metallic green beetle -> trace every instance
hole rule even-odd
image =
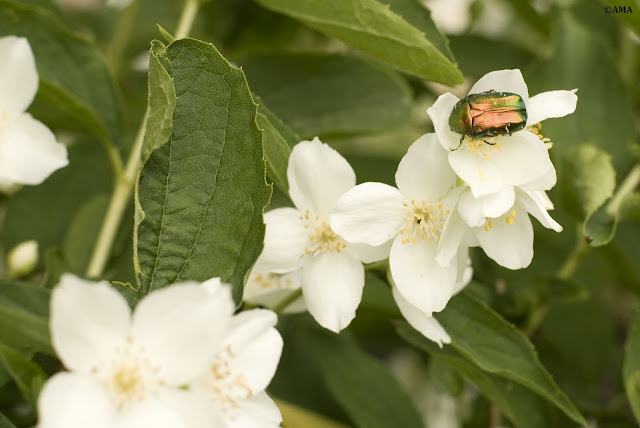
[[[456,103],[449,117],[449,126],[452,131],[461,134],[460,145],[466,136],[477,139],[499,135],[509,135],[524,128],[526,124],[528,115],[524,101],[520,95],[514,93],[490,91],[476,94],[470,94]]]

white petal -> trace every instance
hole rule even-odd
[[[389,257],[390,250],[392,243],[392,239],[383,244],[378,246],[373,246],[366,244],[348,244],[345,251],[357,259],[364,263],[371,263],[383,260]]]
[[[123,297],[105,282],[97,283],[86,281],[69,274],[65,274],[60,277],[60,282],[52,292],[50,322],[51,338],[53,346],[59,358],[68,369],[87,374],[101,359],[109,357],[116,347],[124,343],[130,330],[130,309]]]
[[[113,428],[139,428],[143,427],[164,428],[188,428],[180,413],[165,404],[159,399],[155,397],[150,397],[140,403],[136,403],[120,414],[117,422],[113,424]],[[192,418],[198,421],[200,415],[193,415]],[[210,418],[204,418],[206,421]]]
[[[577,104],[577,97],[576,93],[577,89],[571,91],[559,90],[541,93],[531,97],[529,101],[527,125],[532,125],[549,118],[554,118],[563,117],[574,112]]]
[[[473,274],[472,262],[469,256],[469,251],[467,247],[463,247],[458,250],[457,256],[457,265],[458,269],[457,273],[455,289],[454,290],[454,294],[456,294],[462,290],[471,281]]]
[[[392,247],[389,261],[391,273],[398,290],[409,302],[427,315],[440,311],[444,308],[453,294],[456,280],[457,264],[455,259],[446,267],[442,267],[435,261],[436,251],[436,245],[425,241],[419,241],[415,244],[411,243],[403,244],[402,239],[396,238]]]
[[[515,192],[513,187],[506,187],[504,190],[479,197],[474,197],[471,191],[467,191],[462,194],[458,206],[458,211],[467,224],[472,227],[478,227],[484,225],[485,221],[487,217],[495,218],[500,216],[513,206],[515,199]]]
[[[275,274],[259,270],[257,265],[254,268],[244,289],[243,300],[248,303],[272,309],[291,294],[295,290],[301,288],[301,269],[285,274]],[[300,294],[300,297],[286,307],[283,313],[294,313],[306,311],[306,306],[303,298]]]
[[[169,416],[169,420],[175,420],[176,414],[180,419],[185,428],[220,427],[224,426],[224,419],[216,407],[210,402],[210,397],[205,394],[187,390],[166,387],[157,393],[157,400],[154,404],[162,406],[161,414],[165,414],[169,411],[173,413]],[[138,425],[137,428],[146,427],[146,425]],[[155,423],[148,426],[155,428]]]
[[[2,58],[2,62],[0,66],[0,100],[0,111],[4,110],[10,113],[20,113],[25,111],[33,101],[38,88],[39,79],[32,50],[26,38],[11,36],[0,38],[0,58]]]
[[[433,123],[435,132],[442,147],[448,150],[453,150],[459,147],[461,135],[452,131],[449,126],[449,118],[453,108],[460,99],[450,93],[445,93],[439,97],[436,101],[427,111]]]
[[[449,151],[444,149],[439,142],[436,134],[425,134],[410,146],[407,153],[402,159],[398,167],[395,177],[398,188],[407,199],[414,199],[430,201],[436,201],[446,194],[449,189],[455,185],[456,179],[455,172],[451,169],[447,158]]]
[[[189,381],[206,369],[220,345],[234,310],[234,305],[228,287],[220,287],[220,292],[214,293],[199,284],[193,283],[182,283],[154,291],[144,298],[137,306],[133,316],[132,336],[135,341],[145,347],[150,359],[161,367],[163,377],[169,385],[179,385]]]
[[[534,194],[539,198],[540,198],[543,207],[547,210],[552,210],[554,209],[554,205],[553,203],[547,194],[546,191],[533,191]]]
[[[471,230],[470,228],[460,215],[457,209],[453,209],[451,214],[447,219],[444,225],[437,248],[436,259],[437,263],[444,267],[449,266],[452,260],[456,255],[465,235]]]
[[[332,230],[350,242],[359,243],[364,243],[375,246],[382,245],[397,234],[406,219],[407,209],[403,204],[404,198],[400,191],[393,187],[382,183],[368,182],[359,185],[352,189],[341,197],[330,215],[330,223]]]
[[[533,192],[523,189],[518,189],[517,191],[519,203],[542,224],[546,228],[555,230],[557,232],[561,232],[563,229],[548,213],[545,207],[546,201],[539,196],[540,192]]]
[[[536,191],[542,191],[549,190],[555,186],[557,181],[557,177],[555,167],[551,164],[547,171],[539,177],[528,183],[518,186],[529,190]]]
[[[346,160],[336,151],[316,138],[311,141],[302,141],[294,147],[290,156],[287,171],[287,176],[290,188],[289,193],[296,207],[303,212],[307,210],[322,217],[326,216],[336,203],[342,194],[355,186],[356,180],[354,171]]]
[[[38,397],[38,411],[39,417],[38,428],[114,428],[113,422],[117,415],[116,410],[110,403],[107,393],[98,382],[92,376],[63,372],[55,375],[46,382]]]
[[[34,119],[28,113],[22,113],[10,119],[11,125],[1,128],[0,137],[0,176],[16,183],[32,185],[40,184],[52,173],[68,164],[66,145],[57,142],[54,135],[45,125]]]
[[[275,373],[282,352],[283,340],[279,333],[274,327],[277,322],[277,316],[274,312],[264,309],[255,309],[241,312],[233,317],[231,330],[225,338],[223,347],[229,346],[233,355],[229,363],[229,368],[232,372],[243,376],[247,386],[254,394],[265,390],[271,381]]]
[[[402,295],[394,286],[392,289],[392,293],[398,307],[403,316],[409,323],[412,327],[419,331],[422,335],[438,344],[442,348],[443,343],[451,343],[450,337],[436,319],[432,316],[427,315],[414,306],[402,296]]]
[[[291,208],[280,208],[267,212],[264,216],[264,221],[266,225],[264,249],[257,262],[263,270],[279,273],[286,273],[297,269],[301,267],[305,250],[309,244],[308,232],[302,219],[302,215],[298,210]]]
[[[282,421],[282,417],[280,411],[274,402],[265,392],[253,396],[250,400],[244,400],[239,403],[239,408],[236,417],[228,421],[227,428],[279,428]]]
[[[529,100],[528,89],[521,72],[518,68],[511,70],[502,70],[490,72],[478,80],[472,87],[468,93],[473,94],[480,93],[492,90],[499,92],[508,92],[520,95],[523,99],[528,111],[529,107]]]
[[[355,312],[361,300],[364,284],[364,269],[360,261],[346,254],[338,253],[326,253],[310,258],[303,268],[302,285],[304,298],[310,313],[321,326],[337,333],[347,326],[355,316]]]
[[[493,221],[493,227],[486,231],[482,228],[475,228],[474,231],[477,238],[486,254],[502,266],[513,270],[526,267],[530,264],[533,257],[533,229],[529,218],[525,210],[517,202],[514,208],[517,214],[513,219],[513,224],[508,224],[504,218],[498,218]]]

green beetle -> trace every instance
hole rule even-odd
[[[511,134],[525,128],[528,116],[524,101],[520,95],[513,93],[490,90],[482,93],[471,94],[457,102],[453,108],[449,118],[449,126],[452,131],[461,135],[460,145],[466,136],[476,139],[501,135]],[[486,144],[492,144],[485,140]]]

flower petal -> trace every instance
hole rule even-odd
[[[482,228],[475,228],[474,231],[477,238],[486,254],[495,261],[502,266],[512,270],[519,269],[526,267],[530,264],[533,257],[533,230],[531,222],[524,208],[517,201],[513,208],[517,212],[517,217],[510,216],[514,223],[510,224],[503,218],[498,218],[493,221],[493,227],[486,230]]]
[[[456,294],[466,287],[471,280],[473,275],[473,271],[471,258],[469,256],[469,252],[468,247],[463,247],[458,250],[457,257],[457,266],[458,268],[456,280],[456,284],[454,290],[454,294]]]
[[[11,125],[3,128],[0,134],[0,176],[7,180],[21,184],[36,185],[41,183],[52,173],[68,164],[66,145],[57,142],[54,135],[47,127],[26,113],[18,115],[11,119]]]
[[[527,112],[528,114],[527,125],[532,125],[549,118],[554,118],[563,117],[574,112],[577,104],[577,97],[576,93],[577,89],[570,91],[560,90],[544,92],[536,95],[530,98]]]
[[[301,287],[301,270],[297,270],[286,274],[275,274],[254,268],[244,288],[243,300],[246,302],[270,308],[279,302],[293,291]]]
[[[449,126],[449,118],[453,108],[459,100],[456,96],[450,93],[445,93],[439,97],[436,101],[427,111],[433,123],[435,132],[440,143],[445,150],[454,150],[460,146],[461,135],[452,131]]]
[[[113,428],[117,413],[116,408],[111,405],[107,393],[97,380],[91,376],[65,372],[61,372],[55,375],[46,382],[40,393],[38,400],[38,413],[39,417],[38,428]]]
[[[160,410],[161,414],[173,413],[168,415],[169,420],[175,420],[175,416],[178,416],[182,425],[176,425],[188,428],[217,427],[221,427],[225,426],[223,417],[216,407],[211,402],[209,397],[205,394],[187,390],[165,387],[160,390],[157,394],[157,398],[152,405],[164,407]],[[149,426],[155,428],[156,424],[142,425],[133,425],[135,418],[126,422],[137,428]],[[145,410],[144,406],[141,411],[149,411],[148,406]]]
[[[456,255],[461,244],[466,234],[471,230],[467,223],[461,217],[457,209],[453,209],[451,214],[447,219],[444,225],[437,248],[436,257],[437,263],[444,267],[449,266],[452,260]]]
[[[348,244],[345,251],[357,259],[364,263],[371,263],[383,260],[389,257],[390,250],[392,243],[392,239],[383,244],[378,246],[373,246],[366,244],[360,244],[356,243]]]
[[[517,191],[519,203],[531,214],[546,228],[555,230],[557,232],[561,232],[563,229],[548,213],[545,207],[546,201],[540,196],[540,192],[534,192],[523,189],[518,189]]]
[[[236,417],[228,421],[227,428],[279,428],[282,421],[282,417],[280,411],[277,406],[269,396],[264,392],[254,396],[251,399],[240,402]]]
[[[11,36],[0,38],[0,58],[2,58],[2,64],[0,67],[0,93],[2,96],[0,99],[0,111],[4,110],[8,113],[21,113],[25,111],[32,102],[38,89],[39,80],[32,50],[26,38]]]
[[[391,273],[398,290],[409,302],[427,315],[440,311],[444,308],[453,294],[456,281],[457,265],[455,258],[448,267],[442,267],[435,261],[436,251],[436,245],[425,241],[419,241],[415,244],[411,243],[403,244],[402,239],[396,238],[392,247],[389,261]]]
[[[542,191],[549,190],[555,186],[557,181],[557,177],[555,167],[551,164],[544,174],[529,182],[520,186],[519,187],[534,191]]]
[[[425,134],[411,145],[399,165],[395,177],[398,188],[407,199],[414,199],[430,201],[436,201],[446,194],[449,189],[455,185],[456,175],[449,165],[447,158],[449,152],[441,147],[436,134]]]
[[[488,73],[478,80],[472,87],[469,92],[469,94],[475,94],[493,90],[499,92],[508,92],[520,95],[523,99],[528,112],[529,106],[529,98],[528,89],[521,72],[519,69],[513,69],[511,70],[501,70]]]
[[[188,426],[181,416],[185,409],[178,409],[174,410],[172,405],[168,405],[160,399],[156,397],[150,397],[140,403],[136,403],[128,409],[120,414],[116,422],[111,426],[121,428],[138,428],[142,427],[165,428],[187,428]],[[194,421],[216,421],[208,416],[209,412],[201,412],[187,417]],[[182,399],[177,403],[190,404],[187,400]],[[191,411],[196,406],[190,406]],[[196,428],[196,426],[191,427]]]
[[[419,331],[422,335],[438,344],[441,348],[444,343],[451,343],[451,339],[444,329],[434,317],[427,315],[414,306],[402,296],[402,294],[393,286],[392,291],[393,296],[400,311],[403,316],[412,327]]]
[[[316,138],[311,141],[302,141],[294,147],[290,156],[287,171],[287,176],[290,188],[289,193],[296,207],[303,212],[307,210],[322,217],[326,216],[336,203],[342,194],[355,186],[356,180],[354,171],[346,160],[336,151]]]
[[[50,322],[51,338],[53,346],[59,358],[68,369],[83,373],[89,373],[94,365],[104,358],[108,358],[117,346],[123,344],[130,330],[130,309],[123,297],[105,282],[97,283],[80,279],[70,274],[65,274],[60,277],[60,282],[52,292]]]
[[[361,300],[364,284],[364,269],[360,261],[344,253],[326,253],[311,258],[305,264],[302,275],[302,285],[304,298],[310,313],[320,325],[337,333],[347,326],[355,316],[355,312]]]
[[[254,309],[241,312],[233,317],[231,330],[225,338],[223,346],[230,347],[232,357],[229,363],[229,371],[243,376],[247,386],[254,394],[264,391],[271,381],[275,373],[282,352],[283,342],[279,332],[274,328],[277,322],[277,315],[272,311],[264,309]]]
[[[305,228],[304,222],[301,218],[301,214],[298,210],[291,208],[280,208],[267,212],[264,216],[264,221],[266,225],[265,238],[265,245],[257,263],[261,270],[278,273],[286,273],[297,269],[302,266],[303,258],[305,251],[309,244],[308,232]]]
[[[472,227],[478,227],[484,225],[487,217],[494,218],[500,216],[512,207],[515,201],[515,192],[513,187],[506,187],[503,191],[477,197],[473,196],[472,192],[468,191],[464,192],[461,197],[458,206],[458,211],[467,224]]]
[[[332,230],[351,243],[364,243],[375,246],[382,245],[397,234],[406,219],[407,209],[403,204],[404,198],[399,190],[389,185],[373,182],[368,182],[356,186],[341,197],[330,215],[330,223]]]
[[[143,345],[153,363],[161,366],[162,376],[169,385],[182,385],[206,370],[215,353],[219,348],[234,310],[234,306],[229,288],[221,285],[218,292],[214,293],[197,283],[182,283],[154,291],[145,297],[137,306],[133,316],[132,336],[135,341]]]

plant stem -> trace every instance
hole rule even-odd
[[[576,235],[576,243],[573,249],[559,270],[558,269],[557,277],[563,280],[567,280],[571,278],[579,266],[582,261],[586,256],[591,248],[583,237],[581,224],[578,224]]]
[[[141,150],[144,138],[145,127],[148,116],[148,109],[142,121],[123,173],[116,177],[116,181],[112,195],[86,272],[88,278],[100,277],[104,270],[116,235],[121,223],[124,212],[130,200],[138,171]],[[185,38],[190,31],[199,7],[199,0],[186,0],[178,26],[176,38]]]
[[[139,8],[139,0],[135,0],[127,7],[123,10],[118,19],[115,30],[106,54],[110,66],[113,73],[116,77],[120,75],[122,64],[123,53],[127,45],[128,40],[134,27],[136,22],[136,18]]]
[[[284,298],[276,305],[271,309],[278,314],[281,314],[284,310],[301,296],[302,296],[302,288],[293,291]]]
[[[637,187],[640,182],[640,164],[636,164],[627,175],[605,208],[607,214],[614,215],[617,211],[621,203],[625,196],[633,191]]]

